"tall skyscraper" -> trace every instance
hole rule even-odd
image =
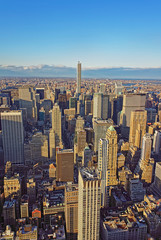
[[[36,119],[37,117],[37,112],[36,101],[35,92],[33,88],[31,87],[26,86],[26,87],[19,88],[19,107],[22,108],[26,108],[27,110],[27,118],[31,120]]]
[[[113,126],[111,126],[107,129],[106,138],[108,141],[108,165],[107,167],[108,171],[107,182],[107,186],[112,186],[117,185],[117,133]]]
[[[24,132],[22,115],[22,111],[12,111],[8,112],[2,112],[1,114],[2,134],[3,145],[4,153],[4,162],[10,161],[15,164],[23,164],[24,162]]]
[[[79,171],[78,200],[78,218],[79,222],[78,227],[78,240],[99,240],[100,217],[101,195],[101,181],[95,171],[91,169],[87,168],[81,168]]]
[[[108,161],[108,140],[104,139],[100,139],[99,143],[98,154],[98,166],[99,174],[101,181],[101,206],[106,207],[107,207],[108,200],[108,196],[107,192],[108,190],[106,185],[107,179],[108,173],[107,175]]]
[[[66,186],[65,191],[65,214],[66,226],[67,236],[67,240],[75,240],[77,239],[78,229],[78,186],[70,183],[69,182]]]
[[[159,154],[160,153],[161,145],[161,131],[159,131],[155,130],[153,141],[153,152],[154,150],[155,154]]]
[[[130,127],[130,123],[131,111],[140,110],[145,110],[145,106],[146,94],[124,94],[123,99],[123,107],[120,118],[120,124],[121,124],[125,127]]]
[[[53,106],[52,113],[52,128],[55,132],[55,134],[56,146],[60,146],[62,143],[62,133],[61,118],[61,112],[59,107],[57,103]]]
[[[74,153],[72,149],[62,149],[64,150],[57,151],[56,154],[56,177],[57,181],[62,181],[66,182],[73,181],[74,175],[73,177],[74,171]]]
[[[136,110],[131,112],[130,125],[130,131],[129,140],[130,144],[139,148],[141,148],[143,136],[145,135],[146,131],[147,114],[147,111],[143,110]]]
[[[77,67],[77,94],[79,95],[81,92],[81,64],[82,63],[78,62]]]
[[[93,103],[93,117],[98,119],[102,119],[104,120],[108,119],[108,107],[109,97],[108,95],[104,95],[101,93],[96,93],[94,94]]]
[[[151,183],[152,179],[153,170],[154,166],[154,159],[151,158],[151,150],[152,144],[151,135],[148,133],[146,133],[143,138],[142,148],[141,153],[141,157],[136,167],[135,172],[135,173],[139,173],[141,175],[141,179],[148,183]]]

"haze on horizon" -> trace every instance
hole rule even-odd
[[[148,0],[137,1],[119,0],[113,1],[105,0],[97,1],[99,0],[79,1],[71,0],[67,1],[63,0],[33,0],[24,1],[16,0],[7,0],[1,2],[0,17],[1,27],[0,50],[1,59],[0,60],[0,65],[28,66],[41,64],[52,65],[62,65],[71,67],[75,67],[78,60],[80,60],[85,68],[90,67],[112,67],[155,68],[161,66],[161,0],[152,1]]]

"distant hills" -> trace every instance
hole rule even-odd
[[[76,68],[63,66],[48,65],[26,66],[3,65],[0,65],[0,77],[70,77],[75,78],[76,76]],[[130,79],[160,79],[161,81],[161,67],[157,68],[139,68],[114,67],[110,68],[88,68],[82,69],[82,77],[85,78],[111,78],[117,79],[115,78],[125,79],[129,78]]]

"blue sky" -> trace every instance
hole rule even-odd
[[[27,66],[31,65],[46,64],[62,65],[74,67],[79,59],[85,67],[161,67],[161,0],[155,0],[96,0],[28,0],[0,0],[0,64],[5,65],[22,65]]]

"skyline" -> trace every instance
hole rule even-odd
[[[54,1],[49,0],[45,1],[30,1],[24,2],[17,0],[13,1],[7,0],[1,4],[0,16],[1,28],[0,50],[1,54],[1,58],[0,65],[7,65],[26,66],[43,64],[48,65],[60,65],[74,67],[79,59],[83,63],[83,68],[109,68],[113,67],[152,68],[161,67],[161,49],[160,45],[161,39],[161,32],[160,27],[161,17],[160,13],[161,7],[161,2],[157,0],[154,3],[149,0],[130,2],[126,0],[121,2],[118,0],[114,2],[102,0],[103,1],[86,1],[76,2],[72,0],[68,2],[64,0]]]
[[[161,67],[159,68],[130,68],[126,67],[98,68],[88,68],[82,67],[82,78],[91,78],[95,79],[99,78],[110,79],[139,79],[148,80],[152,79],[161,80]],[[33,66],[35,65],[28,66],[24,66],[4,65],[6,66],[0,65],[0,77],[54,77],[60,77],[75,78],[76,80],[77,69],[76,71],[76,67],[77,66],[73,67],[50,65],[41,65]]]

